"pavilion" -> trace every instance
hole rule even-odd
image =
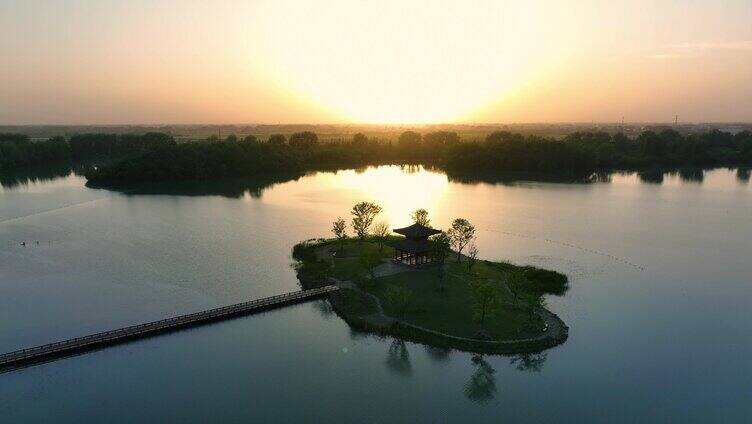
[[[407,227],[392,230],[406,237],[386,243],[395,249],[394,261],[400,263],[411,266],[418,267],[428,265],[433,263],[433,258],[431,252],[431,245],[428,239],[429,236],[441,233],[441,231],[416,223]]]

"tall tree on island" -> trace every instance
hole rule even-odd
[[[347,238],[346,228],[346,224],[343,218],[339,217],[336,221],[333,222],[332,231],[338,240],[339,244],[340,251],[343,249],[344,242]]]
[[[449,238],[452,246],[457,252],[457,262],[461,262],[461,253],[465,246],[474,238],[475,232],[475,227],[463,218],[457,218],[452,223],[451,228],[446,232]]]
[[[479,280],[470,284],[471,292],[471,298],[473,313],[473,318],[480,323],[480,335],[485,335],[485,330],[484,326],[486,318],[492,317],[498,309],[500,300],[500,294],[497,285],[488,281]]]
[[[433,260],[439,263],[438,269],[439,275],[439,290],[443,290],[444,286],[445,265],[445,261],[451,250],[449,238],[445,232],[441,232],[430,239],[431,243],[431,253]]]
[[[379,206],[370,202],[361,202],[355,205],[354,205],[351,211],[352,217],[352,226],[360,241],[363,241],[368,234],[368,230],[375,218],[383,209]]]
[[[383,246],[386,240],[390,233],[389,225],[384,221],[382,221],[375,224],[373,229],[373,233],[375,237],[379,244],[379,251],[382,252],[383,250]]]
[[[428,217],[428,212],[424,209],[421,208],[416,210],[411,213],[411,218],[414,223],[427,227],[431,227],[430,223],[430,219]]]

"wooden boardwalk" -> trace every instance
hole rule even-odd
[[[338,290],[338,286],[331,285],[318,288],[293,292],[184,315],[112,330],[29,348],[10,352],[0,355],[0,371],[14,368],[38,362],[44,362],[58,357],[62,357],[108,345],[165,332],[240,315],[274,308],[319,297]]]

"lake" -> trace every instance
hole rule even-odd
[[[752,413],[752,332],[749,320],[752,297],[752,188],[748,172],[724,169],[661,174],[614,173],[591,183],[509,182],[458,179],[418,167],[385,166],[360,170],[315,173],[285,181],[217,183],[211,187],[156,187],[147,195],[86,188],[84,178],[74,174],[7,182],[0,188],[0,351],[6,351],[299,289],[289,251],[302,239],[329,236],[330,223],[340,216],[348,220],[351,205],[365,199],[383,206],[382,216],[393,228],[409,224],[410,210],[427,208],[433,225],[445,229],[454,217],[465,217],[478,227],[477,242],[481,258],[530,264],[567,273],[571,289],[562,297],[548,297],[548,306],[571,327],[568,342],[538,355],[480,357],[354,332],[321,300],[124,344],[0,375],[0,416],[3,422],[161,421],[172,422],[497,422],[508,420],[528,422],[747,421]]]

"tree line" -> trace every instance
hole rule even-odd
[[[156,132],[141,134],[108,134],[98,133],[73,135],[68,138],[61,136],[56,136],[44,141],[32,141],[26,134],[0,133],[0,171],[26,167],[95,159],[115,159],[143,154],[159,147],[176,145],[172,135]]]
[[[463,141],[455,131],[437,131],[424,134],[413,131],[404,131],[395,142],[379,140],[359,133],[346,141],[321,142],[315,132],[307,131],[289,135],[274,134],[263,140],[251,135],[240,138],[232,134],[223,139],[213,136],[201,141],[176,143],[172,136],[163,133],[129,134],[79,134],[69,138],[55,137],[47,141],[31,142],[26,135],[0,134],[0,165],[3,169],[40,164],[55,160],[104,158],[123,159],[98,168],[87,175],[91,180],[119,182],[199,179],[241,177],[275,171],[296,172],[308,169],[324,169],[389,164],[420,164],[439,167],[456,172],[521,172],[565,176],[577,176],[607,169],[640,169],[662,167],[729,166],[752,163],[752,133],[745,131],[735,134],[715,130],[700,134],[683,135],[671,128],[660,131],[645,131],[633,139],[620,133],[592,132],[575,132],[561,139],[501,131],[493,132],[480,141]]]

